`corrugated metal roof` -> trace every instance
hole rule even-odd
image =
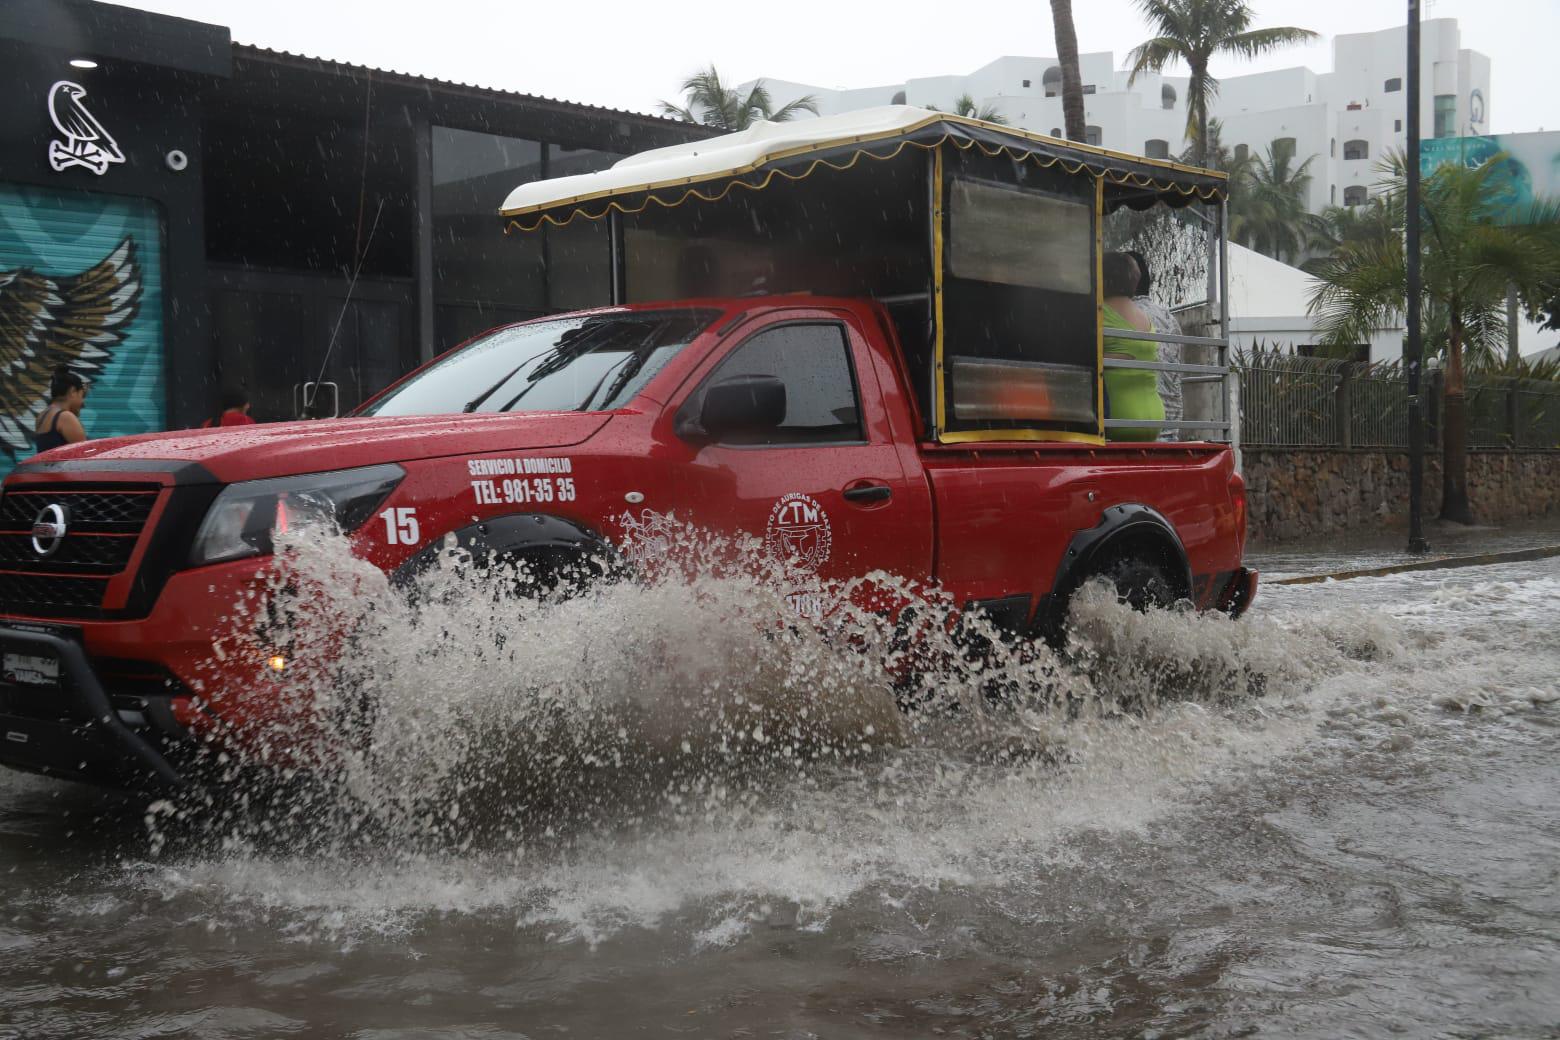
[[[297,65],[311,64],[324,69],[388,78],[409,85],[500,99],[559,107],[583,113],[592,113],[630,119],[715,135],[715,130],[675,118],[625,110],[508,90],[419,75],[253,45],[234,42],[233,46],[234,56],[240,59],[248,57]]]

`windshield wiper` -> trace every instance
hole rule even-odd
[[[641,371],[645,363],[657,348],[656,337],[661,328],[648,328],[637,346],[630,349],[623,361],[608,367],[576,410],[586,411],[595,399],[596,395],[613,371],[621,368],[618,375],[602,398],[603,403],[612,401],[628,382]]]
[[[581,329],[577,338],[558,345],[555,356],[548,358],[526,375],[527,385],[498,411],[509,412],[545,378],[562,371],[575,361],[587,354],[606,351],[617,344],[613,340],[637,331],[641,333],[639,347],[630,348],[629,353],[635,355],[654,339],[656,330],[641,323],[627,323],[619,321]],[[585,399],[588,403],[607,376],[618,363],[613,363],[597,382]],[[573,410],[585,410],[583,405]]]
[[[603,323],[594,325],[588,324],[564,332],[554,344],[525,359],[502,378],[464,406],[463,412],[471,413],[523,369],[538,359],[551,355],[526,376],[529,386],[498,411],[508,411],[540,380],[562,369],[584,354],[596,349],[595,341],[597,332],[612,327]]]
[[[532,362],[550,352],[555,347],[550,347],[527,358],[512,369],[498,381],[490,386],[475,398],[467,402],[462,411],[467,414],[473,412],[520,371]]]
[[[641,356],[636,352],[626,352],[623,359],[615,362],[607,368],[593,386],[583,401],[575,410],[583,412],[589,410],[590,406],[596,395],[609,376],[621,366],[627,366],[632,371],[637,371],[638,366],[633,363]],[[614,388],[618,387],[620,383],[614,382]],[[608,394],[605,399],[610,399],[612,394]]]

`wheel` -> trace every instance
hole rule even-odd
[[[1167,569],[1157,561],[1136,555],[1129,555],[1110,560],[1096,571],[1096,575],[1112,583],[1116,589],[1119,601],[1127,604],[1134,610],[1142,612],[1150,608],[1165,608],[1174,604],[1180,597],[1174,580]]]

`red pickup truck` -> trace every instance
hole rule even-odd
[[[892,106],[792,124],[761,123],[739,134],[631,157],[604,171],[520,185],[499,210],[513,233],[549,235],[548,263],[604,266],[610,306],[512,325],[485,334],[415,372],[345,419],[142,436],[64,447],[16,468],[0,495],[0,764],[111,784],[181,784],[201,748],[261,756],[255,733],[291,735],[325,721],[288,705],[274,674],[331,662],[291,660],[267,621],[233,622],[276,579],[277,534],[322,523],[347,534],[352,554],[407,582],[451,549],[546,576],[596,567],[654,573],[684,524],[762,546],[761,567],[798,617],[822,618],[875,571],[935,590],[958,611],[981,612],[1019,638],[1055,635],[1079,583],[1103,575],[1134,604],[1179,599],[1239,615],[1255,595],[1255,574],[1243,568],[1245,491],[1230,444],[1156,439],[1239,433],[1226,373],[1225,176],[942,113]],[[1155,320],[1131,303],[1150,267],[1170,276]],[[315,658],[340,657],[344,645],[332,631],[313,641]],[[1168,361],[1161,344],[1195,353]]]
[[[613,307],[507,326],[478,338],[395,384],[351,418],[135,437],[69,446],[18,467],[0,494],[0,762],[23,769],[120,785],[177,784],[196,744],[243,731],[231,724],[266,712],[265,658],[213,660],[212,643],[235,602],[264,584],[277,527],[324,516],[349,534],[353,552],[389,572],[412,572],[451,544],[552,569],[590,555],[641,564],[657,552],[669,518],[759,538],[787,572],[815,578],[819,596],[847,578],[878,570],[937,585],[954,600],[1021,634],[1041,634],[1056,625],[1069,592],[1090,575],[1111,574],[1130,592],[1157,592],[1238,614],[1252,599],[1255,575],[1242,568],[1245,498],[1231,449],[1211,443],[929,443],[888,312],[866,301],[795,296]],[[801,596],[797,613],[817,613],[817,604]]]

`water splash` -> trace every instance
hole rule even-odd
[[[688,532],[684,544],[699,550],[653,578],[538,587],[524,567],[483,567],[452,553],[408,591],[330,539],[297,539],[278,557],[265,593],[239,604],[225,653],[252,655],[257,630],[296,661],[268,690],[301,714],[241,734],[248,744],[314,778],[275,789],[220,787],[149,822],[171,845],[156,884],[194,892],[216,884],[238,896],[332,908],[315,923],[329,932],[338,916],[373,927],[428,908],[504,907],[523,925],[564,922],[565,933],[595,940],[629,926],[646,926],[690,900],[723,901],[704,943],[768,917],[777,899],[803,926],[868,888],[999,876],[1011,863],[1067,854],[1064,833],[1145,826],[1209,770],[1294,742],[1314,721],[1289,711],[1290,697],[1319,679],[1396,652],[1397,635],[1379,618],[1335,615],[1302,627],[1171,610],[1135,614],[1100,584],[1075,597],[1071,643],[1062,650],[1006,638],[982,617],[959,617],[938,594],[880,574],[843,591],[824,619],[797,620],[790,612],[791,579],[752,551]],[[915,609],[893,620],[875,607],[891,600]],[[1256,712],[1270,721],[1256,729],[1230,723]]]

